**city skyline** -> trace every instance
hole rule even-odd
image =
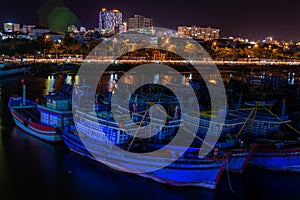
[[[35,0],[22,1],[18,0],[12,2],[6,2],[0,9],[0,15],[1,25],[5,22],[12,22],[24,24],[35,24],[46,25],[51,28],[56,27],[62,27],[68,24],[76,24],[91,28],[97,27],[99,11],[104,7],[118,9],[123,12],[124,18],[126,20],[135,14],[140,14],[154,19],[154,26],[169,28],[177,31],[177,26],[186,26],[195,25],[217,27],[222,29],[221,37],[238,36],[256,40],[262,39],[269,35],[279,40],[300,40],[300,22],[296,20],[300,18],[300,13],[296,11],[300,2],[292,1],[289,7],[272,3],[270,0],[262,2],[255,0],[248,4],[233,0],[218,3],[212,2],[199,3],[199,1],[191,0],[181,4],[168,1],[163,1],[153,0],[150,2],[142,3],[136,0],[128,0],[126,3],[113,0],[108,2],[92,0],[86,0],[84,4],[68,0],[60,1],[62,0],[46,1],[43,4]]]

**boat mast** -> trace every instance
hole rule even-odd
[[[149,112],[150,120],[150,136],[149,140],[151,141],[152,133],[153,130],[152,125],[152,111],[150,108]]]
[[[23,78],[22,82],[23,86],[23,106],[26,106],[26,86]]]

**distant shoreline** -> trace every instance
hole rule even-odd
[[[67,63],[53,63],[45,62],[27,63],[20,65],[15,65],[0,68],[0,72],[12,69],[28,68],[31,73],[37,75],[47,75],[52,73],[65,71],[76,74],[80,67],[84,67],[84,65],[102,65],[108,69],[105,71],[125,72],[132,69],[137,66],[145,64],[157,64],[158,67],[160,63],[161,64],[166,65],[178,71],[183,73],[196,72],[195,66],[198,67],[203,67],[205,68],[211,65],[217,66],[221,73],[225,73],[227,74],[231,73],[238,74],[247,74],[265,72],[267,76],[271,73],[275,76],[284,73],[289,72],[300,73],[300,63],[286,64],[283,65],[278,63],[268,64],[249,63],[245,63],[237,62],[221,63],[217,62],[217,64],[211,63],[206,63],[202,62],[198,64],[199,63],[177,62],[171,62],[167,61],[161,62],[140,61],[132,62],[122,62],[124,61],[112,62],[111,60],[98,63],[86,62],[82,63],[76,62],[65,64]]]

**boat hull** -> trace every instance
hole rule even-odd
[[[171,166],[166,167],[156,171],[144,174],[139,174],[140,176],[152,179],[153,180],[163,183],[175,186],[194,186],[206,188],[211,189],[215,189],[223,170],[224,166],[219,167],[221,166],[211,167],[211,168],[208,166],[204,168],[194,169],[195,170],[180,168],[172,168],[172,164]]]
[[[193,163],[185,163],[184,160],[174,162],[168,166],[155,171],[144,173],[133,173],[139,176],[154,180],[158,182],[167,184],[175,186],[196,186],[205,188],[210,189],[215,189],[225,166],[225,160],[222,158],[218,158],[214,159],[199,159]],[[110,156],[109,161],[114,160],[114,162],[109,162],[105,159],[101,160],[95,159],[82,143],[79,137],[73,134],[63,130],[62,136],[63,140],[70,150],[76,153],[89,158],[97,161],[103,164],[129,172],[132,167],[141,168],[141,165],[145,164],[149,167],[149,166],[155,162],[144,160],[142,162],[128,158],[124,159],[119,153],[114,154],[113,150],[109,150],[109,154],[102,155],[103,156]],[[85,143],[89,149],[93,149],[93,155],[97,154],[97,157],[101,157],[103,150],[103,148],[98,142],[97,146],[94,144]]]
[[[265,150],[263,149],[254,151],[248,163],[249,165],[262,168],[264,169],[276,171],[285,171],[300,172],[300,148],[296,148],[294,149],[279,149]]]
[[[249,147],[251,148],[247,148],[235,149],[234,150],[227,152],[231,154],[230,158],[227,160],[225,168],[229,170],[228,171],[241,174],[244,170],[246,167],[249,160],[250,159],[254,149],[254,147]]]
[[[31,135],[41,139],[48,142],[58,142],[62,141],[62,139],[60,135],[57,132],[55,128],[43,125],[38,124],[33,122],[31,122],[24,118],[19,114],[18,115],[18,111],[12,108],[10,108],[11,113],[15,122],[16,126],[23,130],[25,132]]]

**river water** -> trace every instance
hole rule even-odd
[[[7,106],[9,96],[14,93],[22,95],[22,86],[20,80],[24,78],[27,85],[27,97],[32,100],[45,94],[51,90],[54,83],[54,78],[50,76],[45,78],[24,76],[14,76],[12,77],[0,78],[0,199],[60,199],[64,198],[73,199],[178,199],[210,199],[299,199],[300,195],[299,191],[300,185],[300,174],[277,172],[272,172],[255,168],[247,167],[243,174],[240,175],[224,172],[218,185],[215,191],[194,187],[174,187],[162,184],[130,174],[114,170],[95,162],[70,152],[63,143],[57,144],[48,144],[23,132],[17,128],[15,126]],[[71,81],[72,77],[67,77],[67,82]],[[74,81],[80,81],[75,76]]]

